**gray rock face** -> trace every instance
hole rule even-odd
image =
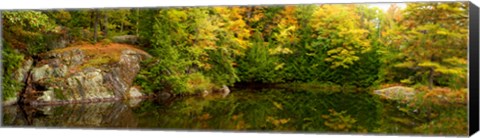
[[[222,87],[220,88],[213,88],[211,91],[205,90],[200,93],[200,96],[205,97],[209,96],[210,97],[220,97],[224,98],[228,96],[230,94],[230,90],[227,85],[222,85]]]
[[[112,38],[112,41],[118,43],[134,44],[138,42],[138,37],[134,35],[124,35],[122,36],[116,36]]]
[[[69,44],[67,40],[63,39],[58,39],[58,40],[50,42],[48,46],[50,49],[55,49],[64,48]]]
[[[145,95],[141,93],[137,88],[133,87],[131,88],[130,88],[129,92],[128,90],[129,97],[134,98],[136,98],[144,96]]]
[[[224,97],[228,96],[229,92],[230,94],[230,89],[225,85],[223,85],[221,90],[222,92],[222,97]]]
[[[401,101],[408,101],[414,98],[416,91],[412,88],[401,86],[393,86],[395,87],[391,87],[374,91],[374,94],[378,95],[383,98],[388,100]]]
[[[3,101],[2,102],[2,106],[8,106],[13,105],[17,102],[18,98],[16,97],[12,98],[10,98]]]
[[[30,73],[30,77],[27,82],[27,87],[23,97],[25,102],[36,105],[47,104],[53,104],[78,103],[114,100],[129,98],[136,98],[144,96],[138,89],[131,87],[134,79],[140,69],[140,62],[150,57],[148,54],[128,49],[123,50],[115,55],[120,55],[117,61],[98,64],[93,65],[89,64],[90,60],[96,60],[91,56],[87,56],[81,49],[73,49],[60,52],[44,54],[40,57],[41,59],[36,66],[31,69]]]
[[[28,74],[28,71],[32,68],[33,62],[33,60],[31,59],[27,59],[22,65],[22,67],[17,70],[15,74],[15,77],[17,81],[22,83],[25,82]]]

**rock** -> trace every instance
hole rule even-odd
[[[22,65],[22,67],[17,70],[15,74],[16,80],[21,83],[25,82],[28,74],[28,70],[29,72],[33,64],[33,60],[31,59],[27,59]]]
[[[14,105],[18,100],[18,98],[16,97],[12,97],[14,98],[9,98],[3,101],[2,102],[2,106],[7,106]]]
[[[55,99],[54,91],[51,89],[50,89],[46,91],[43,91],[43,95],[38,98],[38,100],[48,101],[52,101],[53,99],[54,97]]]
[[[210,92],[206,90],[204,90],[201,94],[202,97],[207,97],[205,96],[209,95]]]
[[[136,98],[144,96],[137,88],[133,87],[131,89],[130,87],[129,93],[129,97],[134,98]]]
[[[129,97],[134,98],[142,97],[143,95],[138,89],[131,87],[133,81],[140,69],[140,62],[152,56],[140,50],[125,46],[125,48],[118,50],[112,50],[102,55],[97,54],[91,46],[87,49],[75,48],[70,48],[60,49],[57,51],[40,54],[36,67],[31,68],[29,82],[27,82],[27,88],[23,95],[24,102],[32,102],[36,104],[69,103],[76,102],[80,103],[93,102],[112,99],[116,100]],[[105,56],[107,60],[104,62]]]
[[[222,97],[224,97],[228,96],[229,92],[230,94],[230,89],[225,85],[223,85],[221,90],[222,94]]]
[[[53,71],[53,67],[52,69],[49,65],[44,65],[42,66],[37,68],[33,68],[32,71],[32,80],[34,81],[38,81],[42,79],[46,78],[46,77],[51,75]]]
[[[131,98],[133,98],[128,101],[128,106],[131,107],[135,107],[139,105],[143,100],[144,99],[139,98],[144,96],[144,94],[140,92],[141,91],[134,87],[132,87],[132,89],[131,87],[129,91],[128,94],[129,92],[129,97]]]
[[[203,92],[201,94],[204,98],[206,95],[210,95],[210,94],[214,96],[215,97],[219,97],[219,96],[223,98],[224,98],[229,95],[230,91],[231,90],[227,87],[229,86],[224,85],[223,84],[221,88],[213,88],[211,93],[207,91],[209,93]]]
[[[65,48],[69,43],[67,40],[63,39],[57,39],[57,40],[50,42],[48,46],[46,46],[50,49],[56,49]]]
[[[393,86],[395,87],[391,87],[374,91],[374,94],[378,95],[383,98],[389,100],[400,101],[404,101],[402,100],[408,101],[414,98],[415,94],[415,90],[412,88],[401,86]]]
[[[134,44],[136,44],[138,41],[138,37],[134,35],[125,35],[121,36],[116,36],[112,38],[112,41],[118,43]]]
[[[55,49],[64,48],[68,45],[70,41],[68,35],[69,37],[68,31],[69,33],[69,29],[67,27],[61,26],[56,26],[48,35],[51,37],[53,36],[54,38],[50,38],[48,42],[47,40],[47,48],[51,49]]]
[[[22,107],[16,106],[4,107],[2,116],[4,116],[3,124],[29,125],[34,126],[50,126],[53,124],[60,126],[83,127],[87,126],[94,127],[116,128],[120,127],[124,128],[137,127],[138,121],[134,116],[135,115],[130,108],[126,104],[118,102],[103,102],[99,103],[67,105],[59,106],[37,106],[39,107],[26,106]]]
[[[130,107],[138,107],[143,100],[144,99],[138,98],[136,99],[132,99],[128,100],[127,106],[128,105]]]
[[[158,98],[160,101],[164,101],[167,100],[173,96],[171,93],[165,92],[161,92],[158,94]]]
[[[69,100],[79,99],[77,98],[85,99],[106,98],[114,98],[113,94],[104,83],[104,77],[102,73],[102,70],[95,68],[87,68],[82,71],[74,74],[73,74],[69,77],[65,78],[67,83],[66,88],[70,88],[70,90],[77,93],[80,97],[68,96],[64,97]]]

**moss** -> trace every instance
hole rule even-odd
[[[96,44],[82,43],[75,44],[66,48],[53,50],[48,53],[62,53],[74,50],[74,49],[78,49],[82,51],[85,55],[85,57],[89,58],[85,64],[79,67],[81,68],[85,68],[85,67],[101,65],[102,64],[112,62],[118,62],[120,59],[123,50],[132,50],[139,53],[147,55],[149,55],[149,54],[131,45],[126,44],[122,44],[107,42],[110,40],[106,40]]]
[[[107,38],[103,39],[99,42],[104,46],[107,46],[111,44],[112,44],[112,40]]]
[[[114,62],[114,58],[113,60],[112,57],[108,56],[103,56],[99,57],[96,57],[87,61],[87,62],[80,66],[79,69],[83,69],[87,67],[100,67],[102,65],[109,64]]]
[[[112,43],[106,42],[102,42],[100,43],[94,44],[82,43],[70,46],[66,48],[54,50],[50,52],[57,53],[61,53],[69,51],[76,49],[82,50],[86,55],[84,56],[91,57],[97,57],[108,56],[113,58],[111,59],[119,59],[120,55],[121,55],[122,51],[127,49],[135,51],[142,54],[149,55],[149,54],[137,48],[132,45],[124,44]]]

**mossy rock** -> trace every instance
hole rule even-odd
[[[62,49],[58,49],[41,54],[38,58],[38,64],[32,68],[30,74],[31,78],[26,86],[28,91],[24,96],[25,103],[50,104],[76,102],[85,102],[109,99],[138,98],[143,96],[143,93],[139,91],[129,91],[135,77],[140,69],[140,62],[152,56],[149,54],[130,45],[112,43],[105,46],[98,44],[93,45],[89,44],[68,47]]]
[[[416,92],[415,89],[409,87],[399,86],[393,86],[395,87],[391,87],[374,91],[374,94],[378,95],[382,98],[389,100],[400,101],[408,101],[412,100],[415,96]]]

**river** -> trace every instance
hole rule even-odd
[[[403,112],[397,110],[398,106],[391,102],[382,101],[378,97],[363,91],[353,92],[303,91],[295,91],[284,89],[240,89],[236,88],[226,97],[214,95],[205,97],[185,97],[163,100],[137,100],[117,102],[108,102],[88,104],[77,104],[57,106],[29,107],[12,106],[4,107],[3,125],[9,127],[45,127],[94,128],[173,130],[233,131],[295,132],[306,133],[342,133],[346,132],[365,133],[412,134],[416,134],[413,128],[421,124]]]

